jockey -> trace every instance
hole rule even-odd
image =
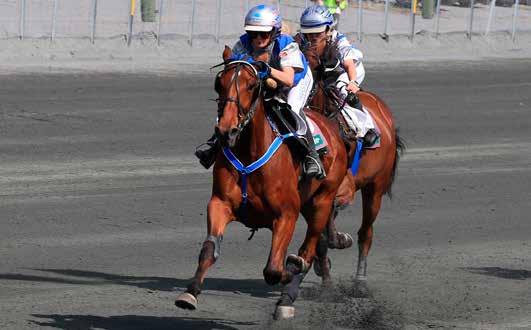
[[[356,137],[364,140],[365,146],[370,146],[374,144],[378,141],[379,137],[372,118],[368,112],[364,110],[355,94],[360,90],[360,86],[365,76],[365,70],[361,61],[363,54],[351,44],[345,36],[334,29],[335,25],[332,15],[326,7],[315,5],[305,9],[300,19],[301,31],[295,38],[303,47],[325,44],[323,54],[318,54],[321,58],[322,63],[331,65],[333,67],[338,64],[334,71],[338,76],[335,81],[335,85],[342,98],[347,100],[341,112],[350,128],[356,133]]]
[[[287,93],[287,103],[297,122],[297,130],[295,135],[305,150],[305,157],[303,165],[304,173],[309,177],[314,177],[321,179],[325,177],[324,168],[316,151],[312,134],[306,120],[303,110],[313,86],[313,79],[307,61],[292,37],[281,33],[281,17],[275,8],[265,5],[259,5],[252,8],[245,17],[244,29],[246,33],[241,36],[232,49],[233,54],[231,58],[235,60],[244,60],[256,64],[262,81],[269,77],[277,81]],[[199,147],[195,154],[206,169],[214,163],[218,144],[214,135],[206,144]]]

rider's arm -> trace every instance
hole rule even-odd
[[[344,60],[343,65],[347,74],[349,79],[349,83],[347,86],[347,90],[351,91],[351,92],[355,93],[360,90],[357,82],[355,82],[357,77],[355,60],[351,59],[346,59],[348,60]]]
[[[282,50],[279,55],[280,57],[280,64],[281,70],[272,69],[271,76],[276,80],[280,82],[287,87],[293,87],[294,82],[294,78],[295,72],[302,71],[304,68],[303,58],[298,46],[295,42],[292,42],[283,49]]]
[[[356,80],[357,76],[356,67],[355,61],[352,59],[348,59],[343,62],[343,65],[348,75],[349,81],[351,81]]]
[[[345,36],[335,31],[334,37],[337,38],[337,43],[338,51],[340,55],[342,65],[347,73],[349,81],[347,88],[348,91],[355,93],[359,91],[359,87],[356,81],[357,77],[356,66],[358,61],[360,61],[363,55],[353,47]]]
[[[282,70],[278,70],[273,68],[271,68],[271,77],[280,82],[285,86],[290,87],[292,87],[294,82],[294,78],[295,70],[293,67],[283,67]]]

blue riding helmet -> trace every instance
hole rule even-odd
[[[274,31],[274,40],[280,33],[282,25],[281,24],[282,19],[277,9],[273,7],[265,5],[259,5],[250,9],[245,18],[244,29],[246,31],[258,31],[265,32]]]
[[[304,33],[319,33],[324,31],[328,28],[332,28],[335,24],[333,16],[327,8],[323,6],[315,5],[309,7],[305,9],[301,16],[300,20],[301,32]]]

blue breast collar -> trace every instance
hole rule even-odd
[[[278,150],[286,138],[295,137],[295,133],[280,134],[276,125],[270,117],[266,115],[266,118],[276,136],[266,152],[257,160],[245,167],[238,158],[237,158],[229,147],[224,147],[222,150],[226,158],[241,175],[241,181],[240,183],[242,195],[242,201],[238,212],[240,220],[243,223],[247,222],[247,206],[248,202],[247,185],[247,176],[260,168],[268,162]]]
[[[282,135],[278,135],[271,144],[266,152],[259,159],[247,166],[244,166],[238,158],[237,158],[229,147],[225,147],[222,149],[225,156],[235,169],[241,174],[241,178],[242,203],[240,207],[241,210],[245,210],[248,201],[247,186],[247,176],[253,172],[257,170],[267,163],[273,156],[280,147],[285,139],[295,135],[292,133]],[[240,215],[246,216],[241,211]],[[245,219],[241,219],[242,221]]]

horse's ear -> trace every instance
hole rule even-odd
[[[223,60],[226,61],[232,56],[232,52],[231,48],[226,45],[225,46],[223,53]]]

